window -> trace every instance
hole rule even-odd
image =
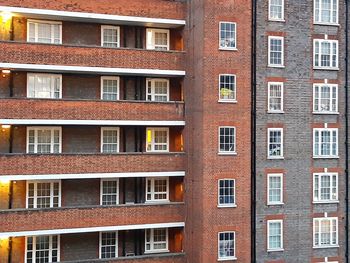
[[[117,26],[101,26],[101,46],[106,47],[116,48],[120,47],[120,28]]]
[[[273,113],[279,113],[283,112],[283,83],[281,82],[269,82],[268,85],[268,112]]]
[[[338,174],[336,173],[320,173],[316,174],[315,172],[313,182],[315,183],[313,184],[314,190],[314,197],[313,201],[316,202],[326,202],[324,203],[338,201]]]
[[[147,140],[146,151],[149,152],[169,152],[169,129],[167,128],[147,128],[146,133]]]
[[[25,263],[37,263],[56,262],[60,262],[60,235],[51,235],[49,236],[40,236],[26,237],[26,256]]]
[[[105,127],[101,128],[101,152],[104,153],[118,153],[119,151],[119,128],[111,127]]]
[[[147,178],[146,183],[146,201],[149,202],[169,201],[169,179],[167,178]]]
[[[228,101],[226,102],[232,101],[236,101],[236,76],[234,75],[226,74],[223,74],[219,75],[219,101],[224,101],[222,102]]]
[[[118,232],[100,232],[100,259],[113,258],[117,258],[118,256]]]
[[[231,179],[222,179],[218,181],[219,186],[218,199],[218,206],[221,207],[235,207],[235,180]]]
[[[327,40],[315,39],[314,42],[314,68],[319,69],[338,69],[338,40]]]
[[[325,128],[316,128],[318,129],[314,129],[314,136],[313,141],[314,147],[314,153],[313,151],[314,158],[321,157],[327,157],[334,158],[338,157],[338,129],[336,128],[331,129]]]
[[[284,21],[284,0],[269,0],[269,20],[280,21]]]
[[[326,218],[314,218],[313,221],[314,227],[313,225],[314,233],[314,240],[313,244],[315,248],[338,246],[338,218],[334,217],[328,217],[330,218],[324,217]]]
[[[333,24],[337,24],[338,22],[338,0],[314,0],[314,23]]]
[[[272,158],[283,158],[283,129],[281,128],[269,128],[268,131],[268,158],[274,159]]]
[[[30,42],[44,43],[57,44],[62,44],[62,22],[46,21],[32,20],[28,20],[27,25],[27,41]]]
[[[119,180],[117,179],[105,179],[101,180],[101,205],[106,206],[115,205],[119,204]]]
[[[146,39],[147,45],[147,49],[151,49],[163,51],[167,51],[169,50],[170,36],[170,31],[166,29],[152,29],[148,28],[147,31]]]
[[[219,238],[218,243],[218,259],[221,260],[225,260],[236,259],[235,254],[235,232],[219,232],[218,237]]]
[[[57,99],[62,98],[62,75],[54,74],[40,74],[28,73],[27,76],[27,97],[30,98],[46,98]]]
[[[153,253],[164,252],[168,252],[168,229],[164,228],[159,228],[161,229],[146,229],[145,234],[145,253]]]
[[[268,66],[271,67],[283,67],[284,65],[284,39],[283,37],[269,36],[268,39]]]
[[[26,208],[46,208],[61,207],[61,185],[60,181],[27,181],[27,197]]]
[[[268,205],[276,205],[283,204],[283,174],[268,174]]]
[[[236,23],[228,22],[220,22],[220,39],[219,45],[220,49],[223,49],[234,50],[237,48],[236,45]]]
[[[62,132],[61,127],[27,127],[27,153],[38,153],[42,154],[53,153],[61,153],[61,134]]]
[[[119,77],[115,77],[109,76],[111,77],[101,77],[101,99],[104,100],[111,101],[115,101],[119,100]]]
[[[156,79],[148,79],[146,80],[147,86],[146,95],[147,101],[149,101],[164,102],[169,101],[169,80],[167,79],[158,79],[154,78]]]
[[[338,85],[324,84],[314,84],[313,89],[313,96],[314,98],[313,109],[315,113],[337,113],[338,111]]]
[[[267,222],[268,242],[268,251],[278,251],[283,250],[283,221],[281,220],[268,220]]]
[[[236,138],[236,132],[235,127],[219,127],[219,153],[222,154],[232,154],[236,153],[236,148],[235,144]]]

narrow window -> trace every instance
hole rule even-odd
[[[30,42],[44,43],[55,44],[62,44],[62,23],[60,22],[46,21],[32,20],[28,20],[27,25],[27,41]]]
[[[313,222],[314,226],[313,225],[314,233],[314,240],[313,244],[315,248],[338,246],[338,218],[332,217],[328,218],[324,217],[326,218],[314,218]]]
[[[101,44],[103,47],[107,47],[116,48],[120,47],[120,28],[117,26],[101,26]]]
[[[100,259],[115,258],[119,257],[118,256],[118,232],[100,232]]]
[[[60,262],[60,256],[59,254],[60,250],[60,235],[51,235],[49,236],[34,236],[30,237],[30,236],[26,237],[26,256],[25,263],[35,263],[56,262]]]
[[[111,127],[105,127],[101,128],[101,152],[104,153],[118,153],[119,151],[119,128]]]
[[[314,113],[328,113],[330,114],[339,112],[338,111],[338,85],[324,84],[314,84],[313,90],[313,94],[314,100],[313,107]]]
[[[338,0],[314,0],[314,23],[331,24],[337,24],[338,22]]]
[[[313,154],[315,159],[315,157],[337,158],[338,156],[338,129],[336,128],[331,129],[327,128],[315,128],[314,131],[314,136],[313,140],[314,148],[313,146],[314,152]]]
[[[147,128],[146,131],[146,136],[147,140],[146,151],[149,152],[169,152],[169,128]]]
[[[236,259],[235,254],[235,232],[219,232],[218,235],[218,259],[221,260],[227,260]]]
[[[237,48],[236,45],[236,23],[230,22],[220,22],[220,34],[219,45],[220,49],[223,49],[234,50]]]
[[[231,179],[222,179],[217,183],[219,183],[218,200],[218,206],[221,207],[234,207],[235,205],[235,180]]]
[[[283,174],[268,174],[268,205],[276,205],[283,204]]]
[[[169,201],[169,178],[147,178],[146,183],[146,201],[149,202]]]
[[[269,20],[276,21],[284,21],[284,0],[269,0]]]
[[[268,236],[268,251],[278,251],[283,250],[283,221],[281,220],[269,220],[268,222],[267,220]]]
[[[156,29],[148,28],[147,31],[146,39],[147,45],[147,49],[150,49],[164,51],[168,51],[170,47],[170,31],[166,29]]]
[[[61,207],[61,185],[60,181],[27,181],[27,197],[26,208],[46,208]]]
[[[327,40],[315,39],[314,42],[314,68],[319,69],[338,69],[338,40]]]
[[[268,66],[271,67],[283,67],[284,65],[284,39],[283,37],[269,36],[268,39]]]
[[[221,74],[219,77],[219,101],[228,102],[232,101],[236,101],[236,77],[235,75],[225,74]]]
[[[101,205],[106,206],[111,206],[119,204],[119,180],[117,179],[105,179],[101,180]]]
[[[331,202],[338,201],[338,174],[334,173],[316,173],[312,176],[314,176],[314,197],[313,201],[316,202],[321,202],[326,203]]]
[[[281,82],[269,82],[268,85],[268,112],[273,113],[279,113],[283,112],[283,83]]]
[[[146,79],[147,86],[146,95],[147,101],[164,102],[169,101],[169,80],[167,79],[160,79],[157,78],[153,79]]]
[[[161,228],[159,229],[146,229],[145,234],[145,253],[153,253],[164,252],[168,252],[168,229],[166,228]]]
[[[55,153],[61,153],[61,134],[62,132],[61,127],[27,127],[27,153],[38,153],[42,154]]]
[[[110,77],[104,76],[106,77],[101,77],[101,99],[104,100],[111,101],[115,101],[119,100],[119,77],[115,77],[109,76]]]
[[[281,128],[269,128],[268,131],[268,158],[283,158],[283,129]]]
[[[62,98],[62,75],[56,74],[40,74],[28,73],[27,76],[27,97],[30,98],[46,98],[57,99]]]
[[[228,154],[236,153],[236,144],[235,146],[236,138],[236,132],[235,127],[219,127],[219,153]]]

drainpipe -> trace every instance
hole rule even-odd
[[[348,83],[349,79],[348,72],[349,68],[348,64],[349,46],[348,48],[349,42],[348,38],[349,36],[349,17],[348,19],[349,13],[349,0],[346,0],[345,3],[345,57],[345,134],[346,132],[345,141],[345,196],[346,194],[345,201],[345,221],[346,219],[345,226],[345,256],[346,262],[349,262],[349,188],[349,149],[348,137],[349,135],[349,123],[348,119],[349,117],[348,112],[349,108],[348,103],[349,103],[348,96]]]
[[[8,247],[9,245],[8,250],[8,263],[12,263],[12,237],[9,237],[9,240]]]

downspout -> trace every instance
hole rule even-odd
[[[349,68],[348,64],[349,46],[348,48],[349,42],[348,38],[349,36],[349,17],[348,19],[349,13],[349,0],[346,0],[345,3],[345,57],[345,134],[346,132],[345,141],[345,196],[346,194],[345,201],[345,221],[346,219],[345,226],[345,256],[346,262],[349,262],[349,188],[349,149],[348,137],[349,135],[349,125],[348,116],[349,118],[348,112],[349,108],[348,103],[348,80],[349,82],[348,72]]]

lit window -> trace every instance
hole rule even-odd
[[[284,65],[284,39],[283,37],[269,36],[268,39],[268,66],[271,67],[283,67]]]
[[[61,153],[61,134],[62,132],[61,127],[27,127],[27,153],[38,153],[42,154],[53,153]]]
[[[219,101],[236,101],[236,75],[222,74],[219,77]]]
[[[146,183],[146,201],[149,202],[169,201],[169,179],[167,178],[147,178]]]
[[[269,128],[268,131],[268,158],[283,158],[283,129],[281,128]]]
[[[105,127],[101,128],[101,152],[104,153],[118,153],[119,151],[119,128],[109,127]]]
[[[146,229],[145,234],[145,253],[153,253],[164,252],[168,252],[168,229],[164,228],[159,228],[161,229]]]
[[[313,244],[315,248],[338,246],[338,218],[332,217],[328,217],[330,218],[324,217],[326,218],[314,218],[313,221],[313,232],[314,240]]]
[[[314,0],[314,23],[333,24],[337,24],[338,22],[338,0]]]
[[[269,20],[279,21],[283,21],[284,19],[284,0],[269,0]]]
[[[118,26],[101,26],[101,45],[104,47],[109,47],[116,48],[120,47],[120,30]]]
[[[105,180],[101,180],[101,205],[107,206],[110,205],[115,205],[119,204],[119,183],[118,179],[103,179]]]
[[[218,235],[218,259],[221,260],[225,260],[236,259],[235,254],[235,232],[219,232]]]
[[[27,181],[27,202],[26,208],[44,208],[61,207],[61,188],[60,181]]]
[[[111,77],[101,77],[101,98],[102,100],[115,101],[119,100],[119,77],[113,77],[109,76]]]
[[[283,221],[281,220],[269,220],[267,221],[268,241],[268,251],[278,251],[283,250]]]
[[[325,202],[323,203],[338,201],[338,174],[334,173],[320,173],[316,174],[316,173],[312,176],[314,176],[314,197],[313,201],[316,202]]]
[[[268,205],[276,205],[283,204],[283,174],[268,174]]]
[[[334,158],[338,157],[338,129],[336,128],[331,129],[327,128],[315,128],[313,134],[314,132],[313,145],[314,145],[313,149],[314,149],[313,153],[314,157],[325,157]]]
[[[154,29],[148,28],[147,31],[146,39],[147,45],[147,49],[151,49],[165,51],[169,50],[170,38],[170,31],[166,29]]]
[[[221,207],[234,207],[235,205],[235,180],[229,179],[222,179],[217,183],[219,183],[218,200],[218,206]]]
[[[279,113],[283,112],[283,83],[281,82],[269,82],[268,85],[268,111],[271,113]]]
[[[313,98],[314,96],[313,105],[313,109],[315,113],[337,113],[338,111],[338,85],[324,84],[314,84],[313,89]]]
[[[147,152],[169,152],[169,129],[167,128],[147,128],[146,131],[147,142],[146,149]]]
[[[27,41],[30,42],[44,43],[57,44],[62,44],[62,23],[58,22],[48,21],[28,20],[27,25]]]
[[[235,127],[219,127],[219,153],[226,154],[224,153],[229,154],[236,153],[236,144],[235,146],[236,138],[236,132]]]
[[[164,102],[169,101],[169,80],[167,79],[160,79],[154,78],[156,79],[148,79],[146,80],[147,86],[147,90],[146,95],[147,101]]]
[[[26,237],[26,254],[25,252],[26,257],[25,262],[28,263],[37,263],[56,262],[60,262],[60,256],[59,254],[60,250],[60,236],[56,235],[50,236],[40,236]]]
[[[220,49],[231,49],[235,50],[236,48],[236,23],[228,22],[220,22],[220,36],[219,43]]]
[[[100,259],[113,258],[117,258],[118,256],[118,232],[100,232]]]
[[[28,73],[27,76],[27,97],[30,98],[48,98],[57,99],[62,98],[62,75],[54,74],[40,74]]]
[[[314,68],[319,69],[338,69],[338,40],[327,40],[315,39],[314,42]]]

